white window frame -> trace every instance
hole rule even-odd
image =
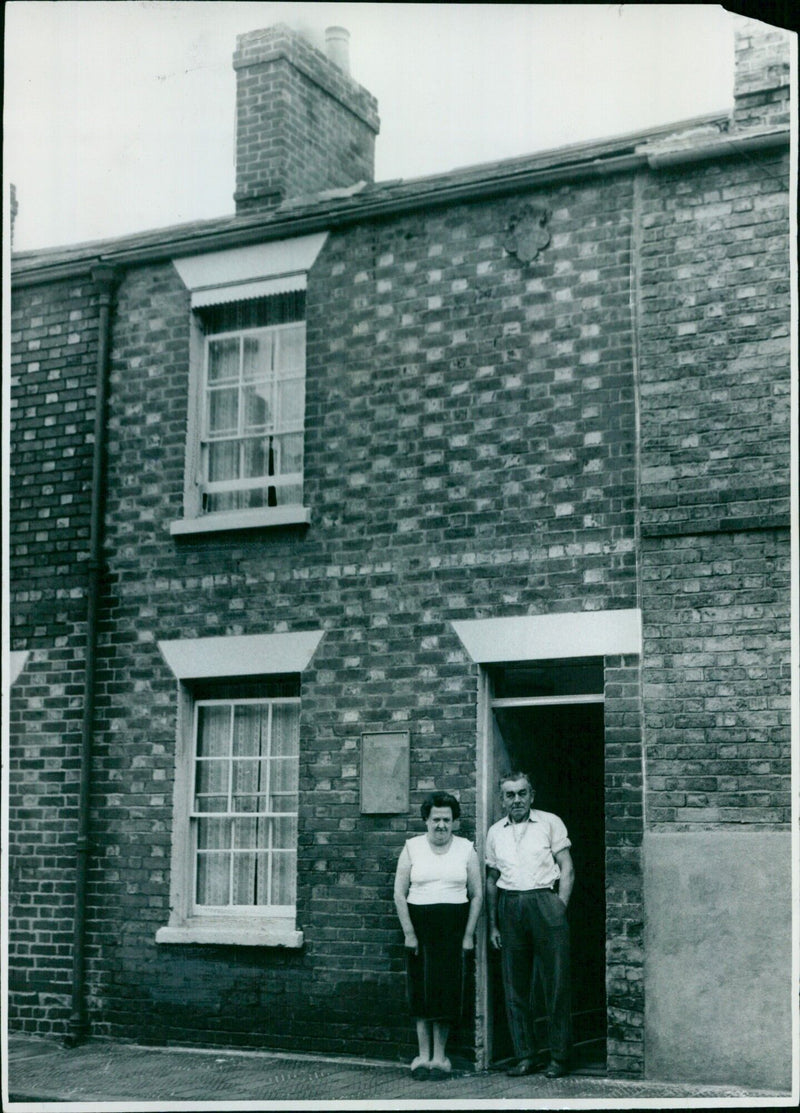
[[[240,443],[245,436],[242,424],[242,404],[239,398],[237,431],[229,437],[213,438],[210,433],[209,406],[212,389],[209,383],[209,350],[212,343],[221,339],[237,338],[240,343],[239,375],[235,386],[240,393],[245,386],[241,350],[245,337],[268,332],[275,339],[283,333],[302,327],[305,347],[305,320],[266,326],[259,326],[208,333],[204,334],[204,346],[202,396],[198,468],[200,473],[197,478],[201,501],[205,494],[224,494],[255,489],[264,490],[270,487],[295,486],[303,490],[303,468],[299,473],[280,474],[280,460],[277,474],[246,479],[211,481],[207,478],[209,445],[229,439]],[[280,377],[275,366],[271,367],[270,385],[274,430],[253,434],[253,439],[263,439],[271,435],[277,439],[273,450],[280,456],[280,444],[278,438],[294,434],[304,435],[305,385],[305,357],[301,374],[295,372],[290,376]],[[291,380],[298,382],[303,405],[301,417],[294,422],[285,423],[278,398],[279,385]],[[280,509],[293,513],[302,503],[266,509],[270,512]],[[204,517],[228,513],[244,513],[241,511],[204,511]],[[274,352],[274,339],[270,342]]]
[[[327,231],[285,240],[274,241],[173,259],[173,264],[191,295],[192,310],[205,307],[306,289],[307,276],[327,239]],[[169,528],[173,536],[188,536],[204,533],[278,526],[308,524],[311,519],[310,508],[299,504],[225,511],[203,512],[201,442],[204,431],[205,334],[197,313],[191,312],[189,355],[190,374],[182,517],[171,522]]]
[[[159,642],[159,649],[177,681],[177,718],[170,888],[170,921],[156,931],[156,942],[160,944],[202,943],[251,946],[275,946],[298,948],[303,945],[303,932],[297,928],[295,907],[236,908],[236,912],[194,907],[196,857],[192,835],[191,817],[194,784],[196,704],[207,701],[193,698],[191,681],[252,676],[303,674],[324,635],[322,629],[293,633],[218,637]],[[301,697],[264,697],[286,700]]]
[[[227,793],[229,808],[224,812],[202,812],[197,809],[196,779],[198,764],[197,751],[200,707],[219,706],[233,709],[242,705],[268,706],[270,710],[270,740],[272,741],[272,725],[273,711],[276,706],[300,706],[300,697],[236,697],[228,698],[224,697],[200,698],[193,701],[192,746],[193,750],[191,791],[189,797],[189,818],[192,865],[191,901],[189,911],[192,917],[266,917],[272,920],[290,919],[294,922],[296,915],[296,904],[278,905],[226,905],[198,905],[196,899],[199,863],[201,851],[198,845],[198,820],[202,818],[227,819],[235,825],[237,819],[268,819],[277,814],[282,818],[298,818],[298,812],[271,813],[267,812],[237,813],[230,806],[233,778],[229,775]],[[231,871],[237,850],[231,846],[229,850]],[[233,763],[236,759],[230,754],[226,758],[210,759]],[[269,848],[268,869],[272,871],[272,848]],[[295,865],[294,882],[296,887],[297,873],[296,860],[297,846],[295,842]],[[299,750],[293,757],[299,766]],[[229,892],[234,882],[229,878]]]

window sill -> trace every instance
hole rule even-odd
[[[310,523],[311,510],[301,506],[285,506],[287,507],[222,512],[206,515],[196,518],[185,518],[170,522],[170,532],[172,536],[188,536],[204,533],[261,528]]]
[[[296,930],[292,921],[250,922],[239,920],[224,921],[221,917],[220,920],[190,920],[179,926],[166,926],[158,929],[155,936],[157,944],[199,944],[280,947],[297,949],[303,946],[303,932]]]

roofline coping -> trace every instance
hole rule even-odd
[[[380,182],[374,199],[365,193],[329,198],[311,212],[283,213],[278,209],[247,222],[233,216],[213,219],[206,230],[185,231],[193,225],[164,228],[164,238],[151,244],[125,246],[126,237],[86,243],[86,256],[48,263],[46,256],[71,249],[41,249],[41,257],[12,259],[12,285],[25,286],[88,275],[98,262],[132,266],[276,239],[281,239],[393,216],[438,206],[467,202],[576,179],[599,177],[645,168],[656,170],[680,164],[775,148],[790,143],[790,126],[731,133],[704,134],[695,144],[680,143],[678,124],[618,139],[620,153],[540,166],[519,166],[521,159],[510,159],[501,164],[487,164],[494,171],[470,181],[456,180],[454,171],[403,182],[409,192],[380,197]],[[574,152],[604,149],[600,142],[562,149]],[[716,114],[690,122],[720,123],[728,119]],[[660,143],[647,144],[647,135],[663,137]],[[219,221],[229,219],[231,226],[219,228]]]

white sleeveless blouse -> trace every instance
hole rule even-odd
[[[440,904],[460,904],[468,901],[467,882],[467,864],[474,850],[470,840],[454,835],[446,853],[437,855],[431,848],[426,834],[407,839],[405,847],[411,861],[410,886],[407,898],[408,903],[417,905]]]

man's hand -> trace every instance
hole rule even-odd
[[[466,951],[470,951],[474,950],[475,945],[474,940],[474,936],[470,934],[469,935],[465,934],[463,938],[462,945],[462,950]]]
[[[574,885],[575,877],[574,866],[569,849],[565,848],[554,855],[555,860],[560,868],[560,875],[558,891],[558,897],[567,908]]]
[[[418,940],[416,935],[413,931],[405,935],[404,940],[404,944],[407,949],[412,951],[416,955],[419,953]]]
[[[499,950],[502,946],[500,931],[497,925],[498,913],[498,900],[497,881],[500,875],[499,869],[490,866],[487,870],[486,891],[488,916],[487,921],[489,932],[489,939],[492,949]]]

